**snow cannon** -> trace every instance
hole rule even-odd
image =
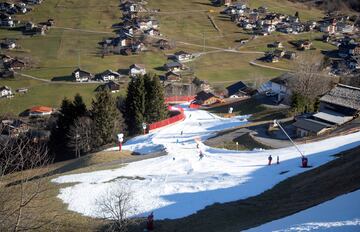
[[[302,168],[307,168],[308,166],[308,158],[303,156],[301,160],[302,160]]]

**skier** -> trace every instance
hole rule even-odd
[[[199,154],[199,160],[203,160],[201,159],[205,156],[204,155],[200,149]]]
[[[277,156],[277,164],[279,164],[280,163],[279,158],[279,156]]]
[[[183,131],[181,131],[181,135],[183,135]]]
[[[268,161],[268,165],[271,165],[272,160],[272,156],[270,155],[269,154]]]
[[[190,119],[192,115],[190,113],[189,117]]]
[[[153,231],[154,229],[154,216],[152,211],[151,213],[147,218],[147,231]]]

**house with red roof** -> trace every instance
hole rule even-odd
[[[29,109],[29,116],[32,117],[38,117],[51,115],[54,111],[54,109],[50,107],[44,106],[35,106]]]

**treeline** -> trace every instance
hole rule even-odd
[[[115,142],[117,133],[122,133],[128,136],[132,136],[142,133],[142,123],[149,124],[164,119],[168,117],[168,112],[164,100],[164,89],[157,75],[149,75],[133,77],[128,86],[126,97],[122,97],[114,98],[108,90],[101,91],[97,93],[89,109],[86,106],[81,96],[78,93],[72,100],[65,98],[62,102],[59,111],[59,115],[56,122],[51,129],[51,134],[49,144],[50,151],[56,161],[61,161],[79,157],[90,152],[98,149],[105,145]]]

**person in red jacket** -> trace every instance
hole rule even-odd
[[[147,218],[147,230],[149,231],[153,231],[154,229],[154,216],[152,211],[151,213]]]

